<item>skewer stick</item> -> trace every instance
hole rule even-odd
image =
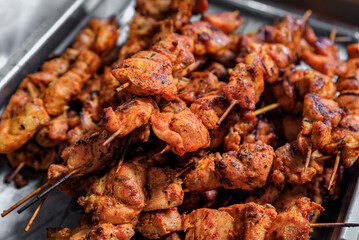
[[[311,223],[310,226],[311,228],[315,228],[330,227],[359,227],[359,223]]]
[[[117,88],[116,89],[117,92],[119,92],[130,86],[132,84],[129,82],[124,83],[123,85],[121,85]]]
[[[194,163],[196,162],[192,161],[188,163],[175,174],[176,179],[177,178],[179,177],[187,171],[193,166],[196,164]]]
[[[313,159],[317,161],[320,160],[318,161],[327,160],[333,157],[332,155],[325,155],[327,156],[317,157],[319,158],[315,158]]]
[[[330,180],[328,188],[328,190],[330,190],[334,181],[335,176],[339,166],[340,160],[340,156],[341,152],[339,150],[338,153],[337,153],[335,161],[333,170]]]
[[[333,29],[330,33],[330,38],[329,38],[332,43],[334,43],[335,42],[336,32],[337,34],[336,29]]]
[[[231,111],[238,102],[237,100],[233,100],[230,105],[223,114],[219,120],[216,124],[218,126],[219,126]]]
[[[341,36],[339,37],[335,37],[335,42],[339,43],[340,42],[351,42],[352,40],[352,38],[347,36]]]
[[[301,20],[301,22],[304,26],[305,25],[307,21],[312,14],[312,10],[310,9],[308,9],[304,14]]]
[[[310,147],[307,154],[306,158],[305,167],[305,171],[306,171],[309,165],[311,159],[312,149],[311,147]]]
[[[43,192],[35,196],[31,201],[26,204],[16,212],[20,213],[19,214],[21,213],[31,206],[39,200],[41,199],[50,192],[56,188],[64,182],[70,178],[80,170],[78,169],[76,169],[72,171],[60,180],[50,187]]]
[[[10,183],[13,179],[20,171],[25,165],[25,161],[21,162],[20,163],[17,167],[11,174],[10,176],[5,178],[5,183]]]
[[[171,146],[169,145],[168,145],[158,154],[163,154],[171,150]]]
[[[34,191],[18,202],[7,210],[3,211],[4,212],[0,215],[3,217],[4,217],[18,207],[24,203],[29,199],[31,198],[49,186],[51,185],[48,182],[38,188]]]
[[[158,152],[150,154],[149,155],[138,160],[139,163],[141,163],[148,160],[148,159],[158,156],[167,152],[171,150],[171,146],[169,145],[168,145],[160,152]]]
[[[116,169],[116,173],[118,173],[118,172],[121,168],[123,164],[125,156],[125,154],[127,150],[129,143],[131,139],[131,132],[130,135],[128,135],[126,140],[124,148],[122,153],[118,164]]]
[[[223,207],[226,207],[230,201],[231,201],[235,194],[237,193],[238,189],[235,189],[231,194],[228,199],[227,199],[223,205]]]
[[[28,232],[30,228],[38,214],[48,195],[46,195],[41,201],[35,211],[28,223],[25,229],[25,232]]]
[[[112,141],[120,134],[123,129],[121,127],[115,132],[107,139],[106,140],[102,145],[103,146],[105,146]]]
[[[268,105],[255,111],[254,114],[256,116],[264,113],[268,111],[270,111],[274,109],[279,107],[279,104],[278,103],[275,103]]]

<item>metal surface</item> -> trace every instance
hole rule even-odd
[[[71,43],[75,36],[86,24],[89,19],[94,17],[107,18],[115,15],[122,25],[129,20],[133,11],[133,1],[129,0],[112,1],[110,0],[78,0],[72,2],[56,21],[42,24],[14,54],[9,59],[6,64],[0,71],[0,109],[6,105],[11,95],[16,89],[21,80],[29,73],[36,72],[49,55],[63,52],[66,47]],[[54,191],[48,197],[43,207],[28,233],[23,232],[36,206],[36,205],[19,215],[15,210],[4,218],[0,218],[0,240],[37,239],[46,239],[47,234],[46,229],[50,227],[75,227],[77,226],[81,210],[76,203],[76,199],[72,199],[64,195],[58,191]],[[38,173],[36,179],[30,180],[28,185],[21,189],[17,189],[11,184],[0,184],[0,210],[6,209],[18,201],[43,184],[46,180],[46,173]],[[8,165],[4,155],[0,155],[0,182],[11,170]],[[23,173],[29,177],[34,175],[33,171],[27,170]]]
[[[17,86],[28,73],[35,72],[51,53],[61,53],[71,42],[78,31],[83,28],[88,20],[93,17],[109,17],[115,14],[121,22],[127,22],[133,13],[133,1],[127,0],[110,1],[90,0],[78,0],[73,2],[57,21],[53,24],[43,24],[9,60],[4,68],[0,70],[0,109],[4,107]],[[46,239],[46,227],[76,227],[81,210],[76,204],[76,200],[72,200],[57,191],[50,194],[38,216],[29,232],[25,234],[23,231],[35,207],[19,215],[14,211],[5,218],[0,218],[0,239]],[[232,11],[238,8],[245,19],[245,24],[241,27],[240,32],[255,31],[265,24],[272,24],[275,18],[280,18],[287,14],[293,14],[299,17],[303,14],[295,11],[275,7],[252,0],[210,0],[209,12]],[[352,168],[347,173],[347,185],[343,189],[345,193],[340,200],[341,204],[340,213],[335,220],[349,222],[359,222],[358,206],[359,202],[359,188],[357,184],[358,176]],[[29,185],[19,190],[10,185],[0,184],[0,209],[6,209],[41,185],[46,179],[46,175],[42,174],[40,179],[31,180]],[[354,28],[321,21],[312,17],[309,22],[320,35],[328,35],[334,27],[340,35],[356,37]],[[353,228],[340,231],[340,229],[330,230],[325,234],[319,235],[319,239],[357,239],[358,230]],[[10,170],[5,158],[0,156],[0,181]],[[340,44],[340,56],[342,60],[346,58],[345,46]]]

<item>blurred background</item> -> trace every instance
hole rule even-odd
[[[72,1],[68,0],[49,1],[47,0],[30,0],[32,1],[24,0],[0,0],[0,23],[1,21],[0,30],[0,69],[5,63],[8,58],[16,49],[19,46],[42,24],[49,23],[54,23],[59,16],[65,11]]]

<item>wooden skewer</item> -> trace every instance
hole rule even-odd
[[[335,37],[335,42],[351,42],[352,40],[352,38],[347,36],[341,36],[339,37]]]
[[[7,210],[3,211],[4,212],[0,215],[3,217],[4,217],[18,207],[24,203],[29,199],[31,198],[49,186],[51,185],[48,182],[38,188],[34,191],[18,202]]]
[[[219,126],[231,111],[238,102],[237,100],[233,100],[230,105],[223,114],[219,120],[216,124],[218,126]]]
[[[323,160],[327,160],[333,157],[332,155],[325,155],[327,156],[317,157],[319,158],[314,158],[314,160],[318,161],[319,159],[319,161]]]
[[[341,152],[339,150],[338,153],[337,153],[335,161],[333,170],[330,180],[328,188],[328,190],[330,190],[334,181],[336,173],[338,169],[340,161],[340,156]]]
[[[140,163],[141,163],[153,157],[155,157],[159,155],[163,154],[171,150],[171,146],[169,145],[168,145],[162,150],[160,151],[162,152],[159,152],[153,153],[137,161]]]
[[[274,109],[279,107],[279,104],[278,103],[275,103],[268,105],[255,111],[254,114],[256,116],[264,113],[268,111],[270,111]]]
[[[70,178],[75,174],[80,171],[80,169],[76,169],[68,173],[68,174],[53,185],[41,193],[35,196],[31,201],[26,204],[16,212],[21,213],[31,206],[39,200],[43,198],[46,195],[56,188],[64,182]]]
[[[5,178],[5,183],[10,183],[13,179],[20,171],[25,165],[25,161],[21,162],[20,163],[17,167],[11,174],[10,176]]]
[[[103,146],[105,146],[109,143],[113,141],[113,139],[114,139],[120,134],[123,129],[121,127],[115,132],[107,139],[106,140],[102,145]]]
[[[31,218],[28,223],[25,229],[25,232],[28,232],[30,228],[38,214],[46,199],[48,195],[46,195],[46,197],[45,195],[39,204]]]
[[[334,43],[335,42],[336,32],[337,34],[336,29],[333,29],[330,33],[330,38],[329,38],[332,43]]]
[[[256,116],[279,107],[279,105],[278,103],[274,103],[269,105],[268,105],[255,111],[254,110],[254,115]],[[219,120],[216,124],[218,126],[220,125],[230,112],[233,108],[238,102],[237,100],[234,100],[226,110],[223,114]]]
[[[131,82],[127,82],[125,83],[122,85],[121,85],[117,88],[116,89],[117,92],[119,92],[123,90],[131,85]]]
[[[192,161],[188,163],[175,174],[176,179],[177,178],[181,176],[181,175],[187,171],[193,166],[196,164],[194,163],[196,162]]]
[[[123,164],[125,156],[125,154],[127,150],[130,140],[131,142],[131,137],[132,133],[129,134],[131,135],[128,135],[126,140],[124,148],[122,153],[118,164],[116,169],[116,173],[118,173],[118,172],[121,168]]]
[[[305,171],[306,171],[309,165],[311,159],[312,149],[311,147],[310,147],[307,154],[305,165]]]
[[[310,9],[308,9],[304,14],[301,20],[301,22],[304,26],[305,25],[307,21],[312,14],[312,10]]]
[[[171,150],[171,146],[169,145],[168,145],[159,153],[160,155],[165,153]]]
[[[359,223],[312,223],[310,224],[311,228],[315,228],[330,227],[359,227]]]
[[[235,189],[231,194],[228,199],[227,199],[223,205],[223,207],[226,207],[230,201],[231,201],[235,194],[237,193],[238,189]]]

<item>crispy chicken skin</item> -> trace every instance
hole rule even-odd
[[[182,219],[176,207],[170,208],[163,210],[148,212],[142,212],[140,216],[137,224],[135,230],[141,232],[143,236],[149,239],[159,239],[164,236],[173,232],[182,230]]]
[[[272,165],[274,156],[274,152],[271,146],[264,144],[259,145],[259,144],[246,143],[241,145],[238,152],[230,152],[224,153],[220,159],[216,159],[215,165],[219,175],[220,175],[220,181],[224,188],[233,189],[242,189],[247,191],[251,191],[258,187],[262,187],[266,184]]]
[[[43,101],[40,99],[36,98],[26,103],[24,112],[21,114],[5,120],[1,122],[0,129],[0,153],[9,153],[14,151],[20,148],[29,140],[34,136],[36,132],[50,120],[50,117],[45,109]]]
[[[219,208],[220,211],[228,212],[235,220],[235,225],[236,239],[255,240],[264,240],[268,230],[271,226],[272,222],[276,217],[277,213],[274,207],[270,205],[260,205],[252,202],[244,204],[237,204],[227,207]]]
[[[310,231],[310,222],[307,220],[310,214],[315,210],[324,211],[324,209],[319,205],[311,201],[307,198],[299,198],[295,203],[295,204],[285,211],[277,215],[269,229],[265,240],[290,240],[294,239],[299,240],[304,240],[308,239]]]
[[[201,148],[209,147],[210,141],[209,137],[209,133],[207,129],[203,124],[200,119],[187,108],[187,109],[175,114],[171,113],[162,113],[157,110],[153,112],[151,116],[150,121],[152,128],[156,136],[170,145],[173,152],[180,156],[181,156],[186,152],[192,152],[196,151]]]
[[[229,34],[233,32],[237,29],[243,24],[244,20],[243,18],[239,16],[239,11],[235,11],[231,12],[225,12],[208,14],[204,14],[202,18],[202,20],[209,23],[226,34]]]
[[[215,153],[207,155],[199,159],[192,159],[196,163],[193,170],[189,170],[184,176],[183,181],[186,188],[193,192],[203,192],[207,190],[217,189],[220,185],[218,172],[217,174],[215,167],[215,163],[216,159],[222,159],[220,153]]]
[[[184,216],[183,225],[184,230],[186,234],[185,240],[216,239],[224,239],[228,240],[231,239],[235,239],[235,226],[234,219],[229,213],[212,209],[201,208],[194,211],[189,214]]]
[[[175,171],[168,168],[151,167],[147,172],[146,191],[147,189],[146,200],[146,206],[144,207],[144,211],[152,211],[157,210],[168,209],[182,205],[184,194],[182,187],[182,181],[178,178],[175,177]]]
[[[95,182],[86,196],[78,198],[78,203],[85,208],[85,212],[91,214],[93,222],[102,223],[123,224],[132,222],[139,214],[145,205],[145,193],[144,188],[146,177],[146,173],[144,167],[140,165],[132,163],[124,163],[120,170],[116,173],[116,167],[112,169],[103,177]]]
[[[177,92],[177,83],[172,74],[172,67],[171,62],[165,55],[151,51],[142,51],[135,54],[130,58],[122,61],[113,69],[112,73],[119,82],[123,84],[129,82],[131,84],[126,90],[133,94],[135,94],[139,96],[160,95],[167,100],[175,99],[175,95]]]
[[[154,110],[158,108],[156,103],[149,97],[144,98],[139,97],[135,97],[130,99],[121,105],[117,107],[115,111],[110,107],[104,109],[104,125],[106,130],[110,132],[118,132],[118,137],[122,137],[128,134],[137,128],[147,124]]]

